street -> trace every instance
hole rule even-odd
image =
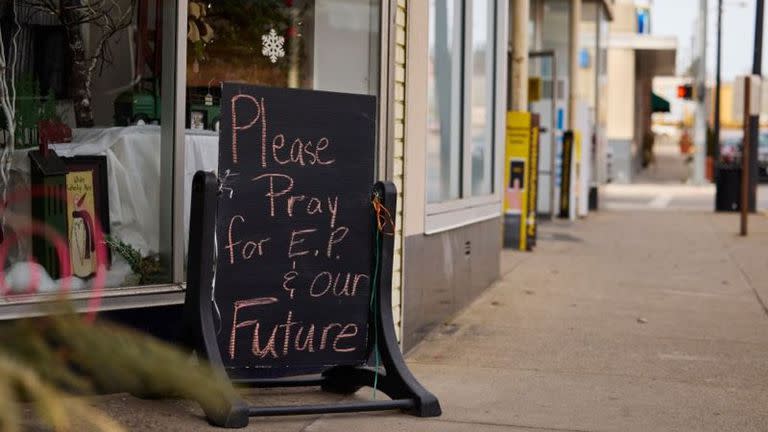
[[[624,210],[657,211],[661,210],[710,212],[714,210],[715,185],[711,183],[700,185],[687,184],[686,180],[688,175],[684,157],[680,152],[677,142],[666,137],[658,138],[654,148],[655,164],[640,172],[631,184],[606,184],[601,189],[601,210]],[[757,211],[768,211],[768,184],[758,184],[757,197]]]

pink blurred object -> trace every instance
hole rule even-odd
[[[39,291],[41,280],[40,270],[35,267],[30,266],[30,285],[25,293],[19,294],[10,294],[10,288],[6,283],[5,264],[11,247],[18,242],[21,236],[28,236],[37,235],[45,238],[54,246],[61,269],[61,291],[66,294],[70,291],[72,280],[72,273],[67,239],[55,229],[31,218],[28,224],[13,226],[13,232],[7,233],[0,246],[0,295],[10,300],[20,296],[26,297],[35,294]],[[91,295],[88,302],[86,320],[91,323],[95,318],[101,303],[102,296],[105,285],[107,270],[107,252],[100,221],[96,217],[93,221],[95,226],[94,233],[95,252],[97,265],[97,269],[91,285]],[[43,197],[66,201],[66,196],[58,193],[51,197],[51,192],[42,187],[29,188],[12,192],[0,208],[2,213],[13,204],[36,197]]]

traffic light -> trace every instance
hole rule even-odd
[[[689,100],[693,98],[692,84],[685,84],[683,85],[679,85],[677,88],[677,94],[678,98]]]

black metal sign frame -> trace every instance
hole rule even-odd
[[[437,398],[423,387],[408,369],[398,346],[392,314],[391,295],[394,240],[392,236],[382,236],[377,286],[378,306],[371,314],[369,327],[375,334],[382,367],[378,370],[366,365],[330,367],[318,375],[281,378],[247,379],[231,379],[225,370],[215,331],[212,297],[215,268],[215,243],[217,198],[219,191],[218,178],[212,173],[200,171],[195,174],[192,193],[188,263],[188,278],[184,309],[184,322],[188,347],[209,363],[219,378],[250,387],[282,387],[319,386],[324,391],[340,394],[351,394],[363,387],[376,387],[392,399],[295,406],[254,406],[239,397],[224,401],[220,409],[203,406],[208,421],[215,426],[230,428],[247,427],[249,417],[377,411],[398,409],[420,417],[439,416],[442,412]],[[391,215],[395,215],[397,194],[395,186],[390,182],[377,182],[373,189]],[[382,235],[376,231],[371,235]]]

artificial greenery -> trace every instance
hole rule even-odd
[[[205,408],[215,410],[221,409],[223,401],[236,396],[231,386],[217,378],[210,369],[203,365],[191,363],[188,353],[132,330],[104,321],[88,322],[80,316],[73,314],[62,304],[41,318],[5,322],[0,325],[0,430],[12,432],[20,431],[25,420],[21,414],[23,403],[30,402],[43,423],[57,431],[81,430],[84,425],[99,431],[122,431],[121,427],[107,416],[75,396],[112,392],[126,392],[137,395],[155,395],[174,396],[197,401]]]
[[[39,120],[44,120],[60,122],[61,119],[57,111],[57,103],[53,89],[50,87],[48,93],[45,98],[41,108]]]
[[[5,353],[0,353],[0,430],[11,432],[18,432],[22,430],[22,424],[21,401],[31,401],[35,410],[44,423],[53,429],[65,431],[73,429],[73,423],[79,420],[83,420],[101,431],[123,431],[119,425],[83,401],[75,399],[43,380],[34,369],[24,364]]]
[[[119,239],[108,235],[105,239],[105,243],[111,250],[124,258],[128,263],[133,273],[139,276],[138,284],[150,284],[162,281],[164,273],[163,268],[158,256],[143,256],[139,250]]]
[[[60,121],[57,113],[55,97],[51,89],[45,98],[41,97],[39,83],[29,74],[25,74],[18,77],[16,81],[16,109],[15,114],[16,126],[15,130],[16,148],[26,148],[38,146],[38,122],[47,120]],[[0,115],[0,128],[7,131],[7,121],[4,115]]]

